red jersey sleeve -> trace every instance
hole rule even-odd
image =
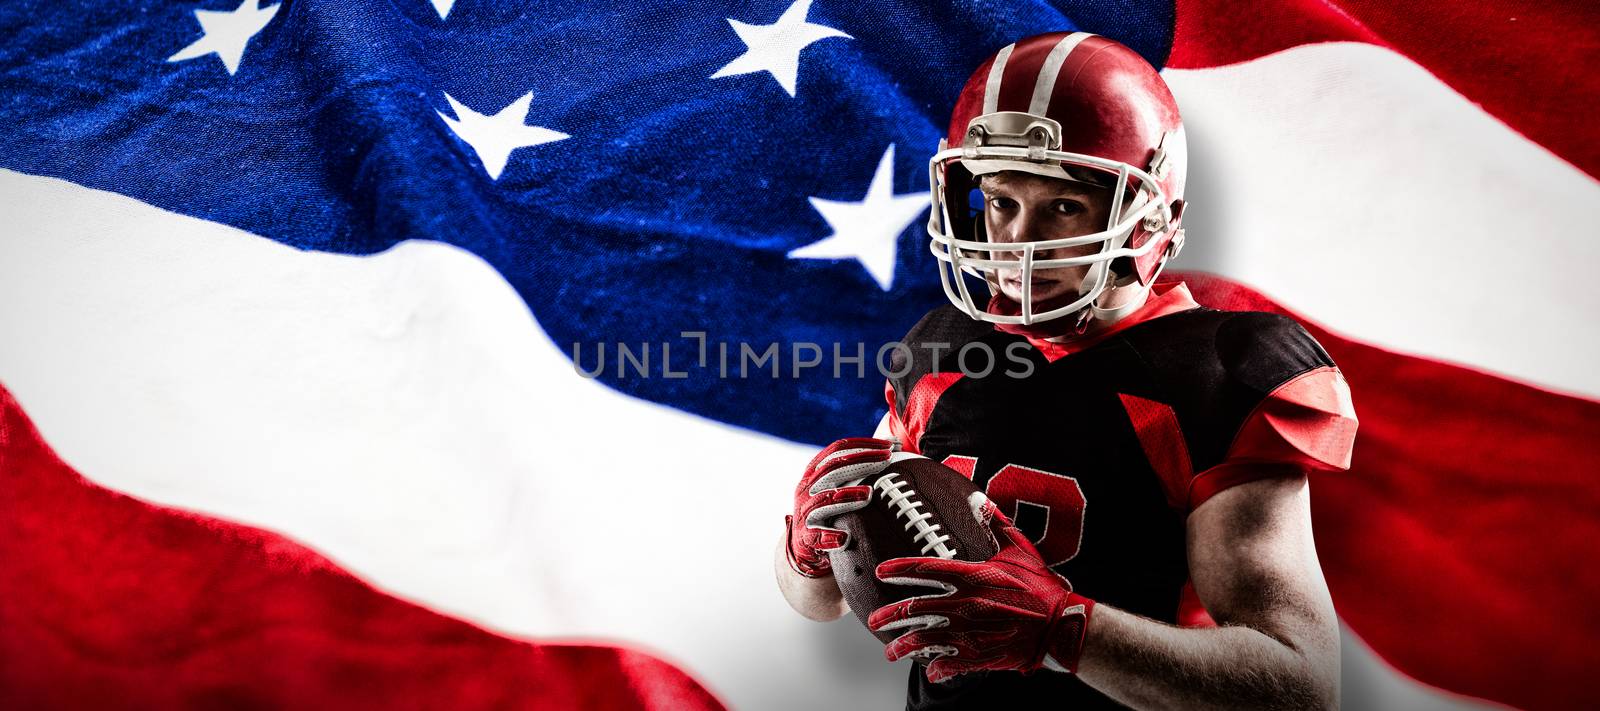
[[[1230,487],[1268,477],[1303,474],[1309,471],[1337,471],[1349,469],[1358,422],[1347,383],[1337,367],[1327,366],[1308,371],[1285,382],[1266,396],[1242,424],[1222,462],[1195,475],[1188,485],[1187,506],[1192,511],[1214,495]]]

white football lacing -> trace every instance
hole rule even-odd
[[[912,538],[913,543],[921,543],[921,554],[926,555],[931,551],[943,559],[954,559],[957,555],[956,549],[946,543],[952,538],[940,532],[941,524],[928,522],[934,516],[931,512],[920,510],[925,503],[915,497],[915,490],[906,491],[907,483],[896,474],[888,474],[877,479],[874,485],[886,498],[889,504],[895,511],[895,518],[904,516],[908,519],[904,530],[915,528],[917,532]]]

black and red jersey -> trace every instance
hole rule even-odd
[[[1325,350],[1293,319],[1269,313],[1219,311],[1195,305],[1184,284],[1158,286],[1145,306],[1104,333],[1062,345],[1000,332],[948,305],[931,311],[905,337],[888,385],[891,428],[904,447],[966,472],[1035,542],[1042,556],[1085,597],[1168,623],[1195,623],[1204,613],[1183,595],[1188,579],[1185,520],[1190,511],[1221,490],[1256,478],[1347,468],[1356,422],[1345,383]],[[1050,672],[969,674],[931,685],[917,666],[911,676],[908,707],[916,709],[1050,705],[1061,708],[1117,707],[1113,702],[1070,675]]]

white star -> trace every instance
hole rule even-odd
[[[454,4],[455,0],[430,0],[442,20],[447,17]]]
[[[529,147],[566,139],[569,135],[541,127],[524,124],[530,108],[532,96],[531,91],[491,116],[475,112],[446,93],[445,97],[451,105],[458,118],[452,118],[442,112],[436,112],[460,139],[472,147],[491,179],[497,180],[504,169],[511,153],[518,148]]]
[[[792,98],[796,95],[796,83],[800,51],[811,43],[830,37],[854,38],[832,27],[805,22],[812,0],[796,0],[775,23],[768,25],[750,25],[728,17],[728,22],[747,47],[747,51],[709,77],[718,78],[765,71],[770,73]]]
[[[835,231],[828,238],[788,252],[790,258],[833,259],[853,258],[860,262],[884,291],[888,291],[893,280],[899,235],[922,213],[929,203],[929,194],[925,192],[901,195],[893,195],[894,145],[890,144],[880,160],[864,199],[859,202],[840,202],[811,197],[810,202]]]
[[[259,0],[244,0],[238,8],[232,11],[194,10],[205,36],[168,57],[167,62],[183,61],[214,53],[221,59],[230,75],[236,72],[247,44],[257,34],[271,21],[281,7],[281,3],[267,8],[259,8]]]

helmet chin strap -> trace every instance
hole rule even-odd
[[[1112,323],[1134,312],[1146,303],[1155,284],[1165,267],[1182,246],[1182,231],[1178,230],[1176,247],[1169,247],[1168,252],[1157,264],[1147,283],[1140,286],[1138,295],[1128,303],[1118,307],[1103,309],[1096,303],[1092,303],[1089,308],[1095,317]],[[1101,297],[1117,288],[1138,285],[1137,274],[1131,274],[1116,281],[1111,288],[1102,293]],[[1096,302],[1101,301],[1097,297]]]
[[[1123,288],[1137,283],[1137,279],[1131,276],[1117,280],[1099,292],[1094,301],[1071,316],[1073,326],[1060,336],[1076,337],[1084,335],[1096,320],[1109,324],[1116,322],[1138,310],[1147,302],[1150,289],[1141,287],[1138,294],[1127,303],[1116,307],[1102,308],[1099,303],[1119,288]]]
[[[1079,289],[1079,297],[1094,294],[1093,300],[1075,315],[1074,335],[1081,335],[1086,332],[1093,321],[1098,320],[1108,324],[1118,321],[1142,307],[1148,298],[1149,289],[1141,289],[1138,295],[1127,303],[1114,307],[1102,307],[1101,303],[1120,288],[1129,286],[1137,282],[1136,275],[1118,277],[1106,261],[1092,265]],[[1101,250],[1109,248],[1109,244]]]
[[[1177,248],[1168,247],[1168,254],[1161,258],[1146,284],[1140,285],[1136,273],[1117,279],[1096,298],[1083,313],[1091,313],[1093,318],[1113,323],[1138,310],[1147,302],[1156,281],[1177,250],[1182,246],[1181,229],[1177,236]],[[1139,285],[1139,293],[1127,303],[1117,307],[1103,308],[1098,303],[1115,289]]]
[[[1150,289],[1146,287],[1139,289],[1137,295],[1126,303],[1116,307],[1102,308],[1099,303],[1118,289],[1133,285],[1137,282],[1136,277],[1131,275],[1115,282],[1110,288],[1105,289],[1097,299],[1086,310],[1096,319],[1111,323],[1118,321],[1141,308],[1148,300]]]
[[[1078,294],[1080,298],[1093,295],[1092,301],[1073,315],[1074,325],[1069,334],[1074,337],[1085,334],[1094,320],[1098,316],[1095,304],[1108,291],[1107,282],[1110,271],[1106,263],[1100,262],[1092,265],[1079,285]],[[1103,253],[1110,244],[1104,244],[1101,249]]]

